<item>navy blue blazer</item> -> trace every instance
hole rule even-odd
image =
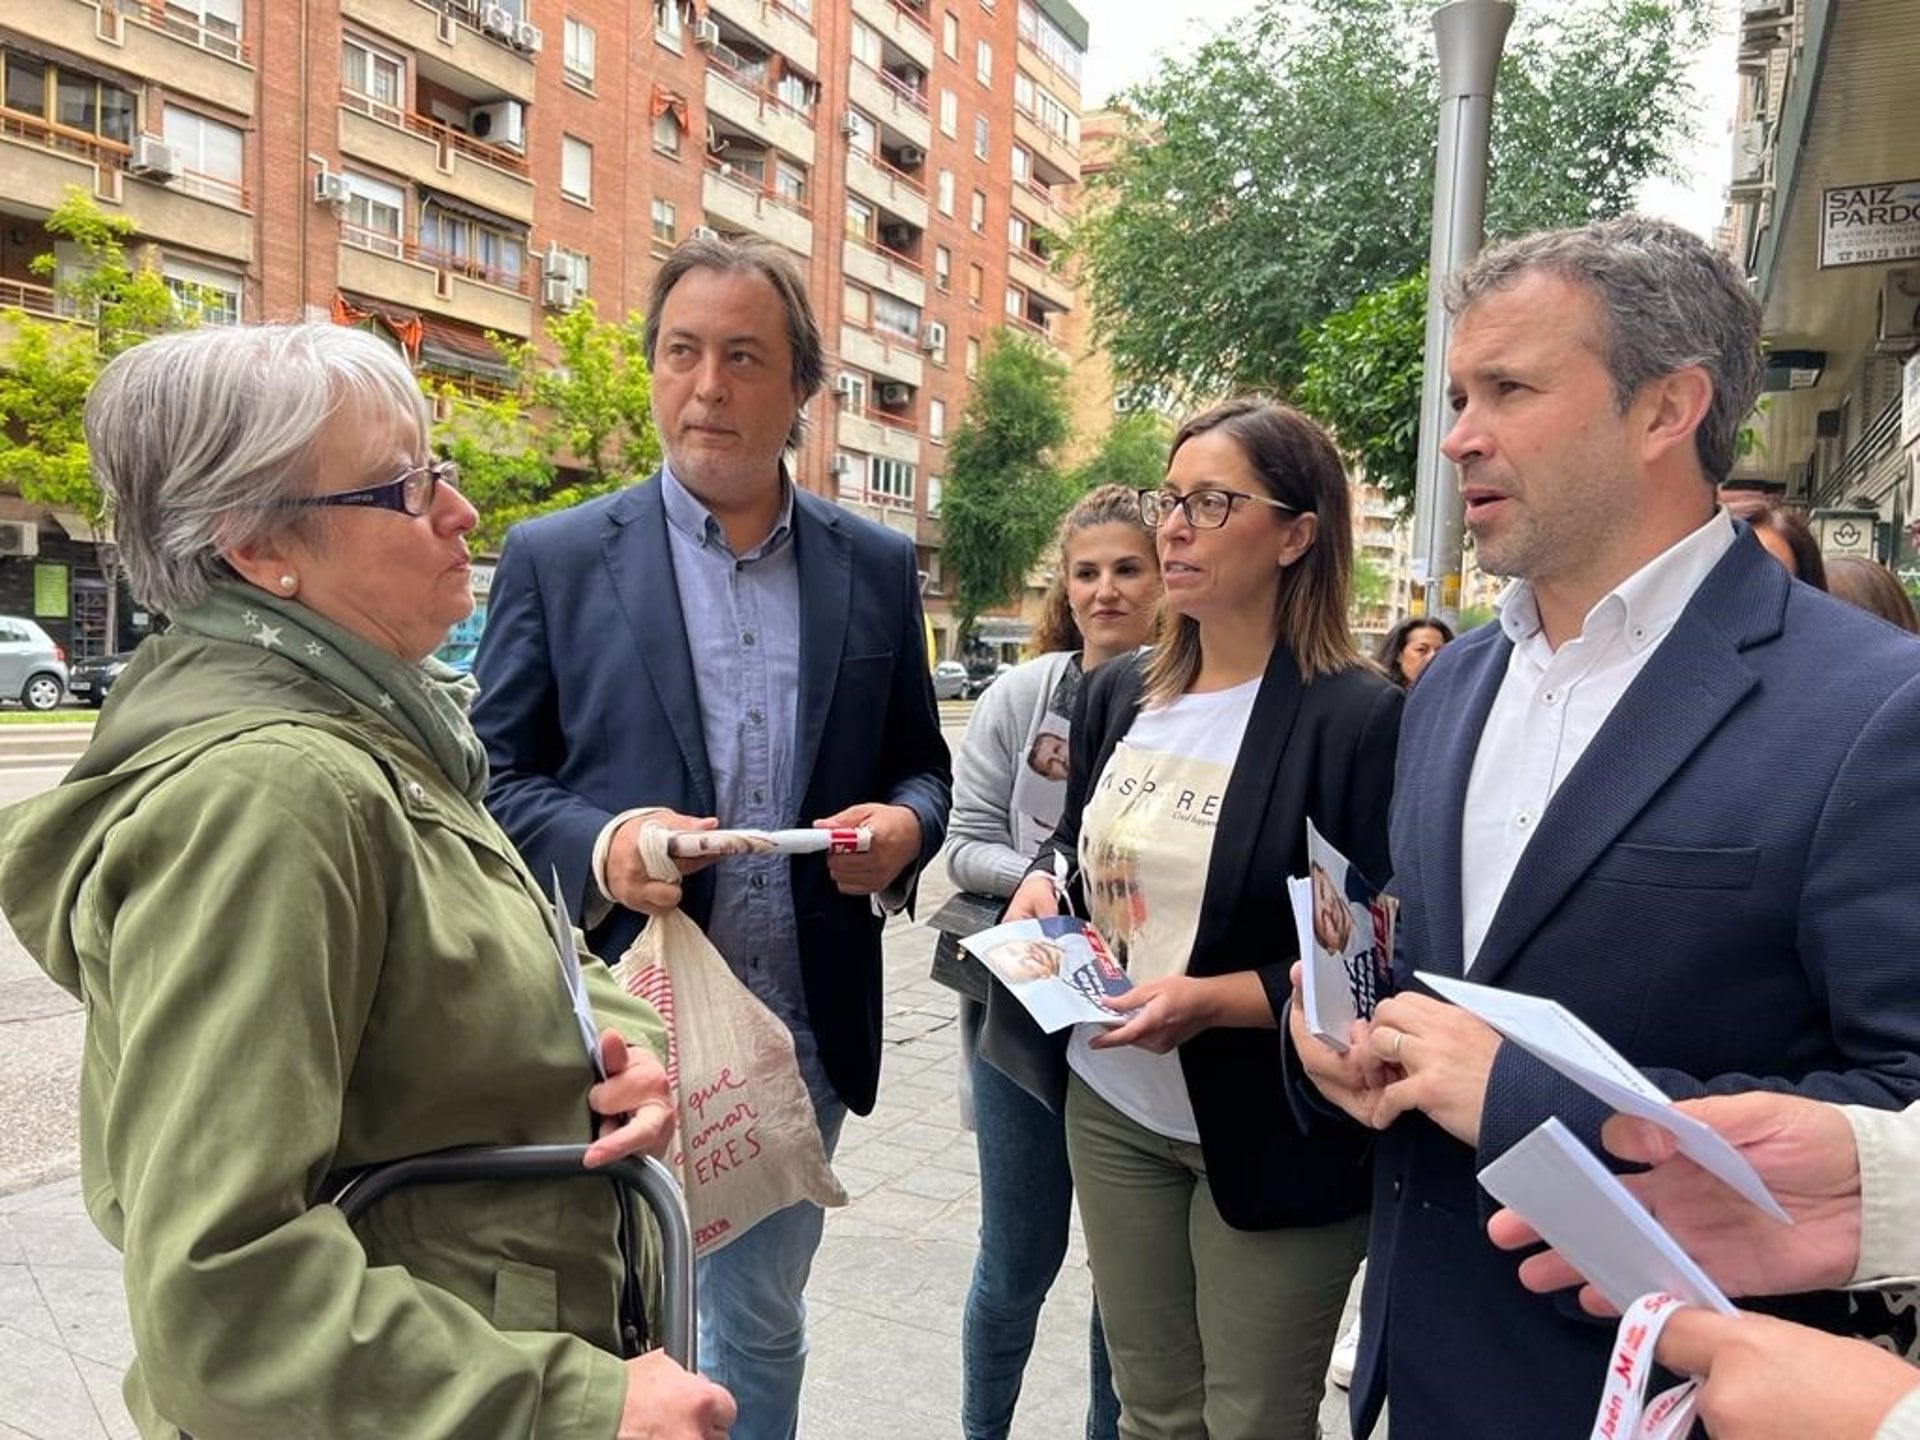
[[[1832,1101],[1899,1107],[1920,1095],[1920,642],[1791,579],[1743,530],[1546,807],[1499,906],[1469,978],[1562,1001],[1675,1098],[1756,1089],[1790,1090]],[[1519,1287],[1513,1257],[1493,1249],[1482,1228],[1489,1206],[1474,1174],[1551,1114],[1595,1142],[1605,1107],[1515,1047],[1501,1047],[1489,1082],[1477,1155],[1419,1115],[1401,1120],[1382,1137],[1377,1156],[1362,1350],[1351,1393],[1355,1435],[1366,1437],[1387,1398],[1394,1440],[1584,1436],[1593,1422],[1613,1330]],[[1399,980],[1415,968],[1462,975],[1461,818],[1474,754],[1512,649],[1498,625],[1487,625],[1444,649],[1415,688],[1405,712],[1392,819],[1394,887],[1401,897]],[[1829,1329],[1845,1328],[1845,1299],[1828,1294],[1784,1301],[1778,1311]]]
[[[636,805],[662,805],[696,817],[715,813],[715,798],[657,479],[517,526],[509,533],[491,586],[489,614],[474,668],[482,690],[473,716],[491,767],[487,804],[538,876],[555,866],[580,913],[593,889],[590,852],[610,817]],[[950,764],[931,688],[914,550],[910,541],[796,487],[792,522],[802,615],[794,825],[872,801],[905,805],[920,819],[920,850],[910,881],[941,847],[950,800]],[[858,1114],[872,1109],[881,1045],[881,928],[867,898],[839,894],[820,855],[793,860],[793,890],[804,992],[826,1072],[838,1095]],[[617,905],[587,936],[596,953],[616,959],[640,932],[644,917]],[[687,880],[683,909],[704,927],[712,905],[712,875],[704,872]]]

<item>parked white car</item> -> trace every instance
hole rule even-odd
[[[64,650],[33,621],[21,618],[0,616],[0,701],[16,699],[29,710],[50,711],[58,705],[66,692],[68,673]]]
[[[934,667],[932,674],[934,692],[937,700],[947,700],[964,698],[968,690],[969,675],[966,668],[960,661],[939,661]]]

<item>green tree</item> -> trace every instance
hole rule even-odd
[[[1293,398],[1305,410],[1330,427],[1350,459],[1363,468],[1367,480],[1388,492],[1405,516],[1412,511],[1417,459],[1419,412],[1428,285],[1425,271],[1371,293],[1301,337],[1302,372]]]
[[[954,608],[958,633],[967,636],[980,612],[1013,599],[1073,497],[1072,482],[1060,470],[1054,457],[1070,433],[1066,366],[1042,343],[1002,328],[990,336],[981,359],[978,375],[950,437],[941,511],[945,563],[954,576]]]
[[[509,358],[521,379],[522,396],[528,408],[542,412],[549,457],[580,477],[552,496],[549,508],[602,494],[652,472],[662,454],[651,412],[651,374],[646,360],[642,320],[633,314],[620,321],[601,321],[591,300],[584,300],[568,311],[547,317],[544,328],[555,358],[545,361],[530,341],[509,347]]]
[[[1301,336],[1372,291],[1415,274],[1427,259],[1437,110],[1429,0],[1266,0],[1256,9],[1122,98],[1131,118],[1112,165],[1089,183],[1093,200],[1073,238],[1089,288],[1096,329],[1124,380],[1196,398],[1242,388],[1289,392],[1302,371]],[[1707,33],[1708,0],[1594,0],[1580,7],[1524,7],[1502,65],[1496,98],[1489,218],[1496,233],[1617,213],[1645,178],[1659,171],[1683,134],[1688,97],[1681,71],[1685,54]]]
[[[497,551],[508,528],[518,520],[553,507],[557,472],[541,430],[526,413],[517,390],[494,396],[466,394],[449,384],[428,382],[425,387],[441,404],[445,416],[434,423],[431,439],[434,449],[459,464],[461,490],[481,516],[473,537],[477,549]]]
[[[1118,484],[1137,490],[1157,487],[1165,474],[1170,436],[1165,420],[1150,411],[1136,411],[1116,415],[1093,454],[1072,470],[1072,489],[1078,494],[1101,484]]]
[[[0,345],[0,485],[12,486],[27,501],[80,513],[98,537],[107,534],[107,499],[92,477],[82,423],[85,400],[102,367],[118,353],[162,331],[193,325],[196,317],[191,305],[182,305],[157,271],[128,252],[136,227],[126,218],[107,214],[79,187],[70,187],[44,223],[47,232],[72,244],[79,261],[52,285],[56,308],[72,319],[48,320],[11,307],[3,313],[10,333]],[[107,638],[110,648],[118,631],[118,554],[112,542],[103,540],[96,549],[107,588]],[[56,256],[46,252],[29,262],[35,275],[55,276]]]

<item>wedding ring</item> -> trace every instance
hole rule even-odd
[[[1396,1030],[1393,1034],[1388,1057],[1391,1063],[1398,1063],[1401,1049],[1405,1036],[1404,1032]]]

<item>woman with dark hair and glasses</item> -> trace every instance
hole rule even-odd
[[[472,607],[466,537],[477,519],[448,466],[427,460],[425,404],[407,364],[373,336],[332,325],[200,329],[137,345],[106,367],[86,405],[86,434],[135,599],[173,619],[118,678],[86,754],[58,788],[0,814],[0,908],[43,969],[87,1005],[81,1108],[82,1181],[90,1215],[123,1257],[134,1358],[123,1392],[143,1437],[666,1437],[717,1440],[734,1418],[729,1395],[658,1353],[621,1360],[619,1210],[611,1185],[465,1183],[400,1191],[352,1225],[327,1201],[356,1170],[405,1156],[478,1143],[589,1142],[588,1165],[664,1148],[671,1126],[660,1019],[589,959],[581,977],[598,1017],[599,1082],[561,979],[543,889],[481,806],[487,763],[465,715],[473,684],[428,658]]]
[[[1112,1002],[1129,1013],[1122,1024],[1076,1028],[1045,1098],[1065,1106],[1069,1155],[1122,1412],[1121,1434],[1144,1440],[1313,1440],[1329,1352],[1365,1238],[1366,1136],[1327,1125],[1306,1136],[1289,1108],[1276,1033],[1298,948],[1286,877],[1306,874],[1308,820],[1376,882],[1387,878],[1387,816],[1402,694],[1356,652],[1346,625],[1351,566],[1350,497],[1338,454],[1320,426],[1284,405],[1243,398],[1194,417],[1176,435],[1162,488],[1141,494],[1141,516],[1155,529],[1167,610],[1155,645],[1093,674],[1073,736],[1061,821],[1009,905],[1009,919],[1052,915],[1067,901],[1123,952],[1134,988]],[[1113,876],[1125,876],[1125,903],[1114,904]]]

